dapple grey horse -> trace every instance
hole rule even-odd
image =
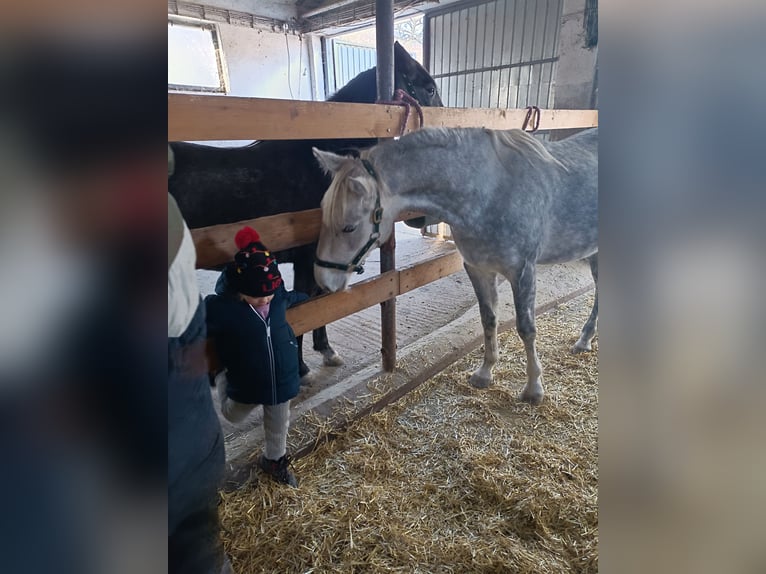
[[[334,177],[322,201],[322,223],[314,270],[317,283],[331,292],[346,289],[350,272],[357,271],[370,251],[390,237],[398,213],[409,210],[425,213],[449,224],[478,299],[485,340],[483,365],[471,375],[470,384],[482,388],[490,385],[497,356],[497,275],[508,278],[513,291],[517,329],[527,355],[527,381],[519,398],[535,405],[543,400],[542,368],[535,348],[535,312],[536,266],[587,258],[597,285],[598,193],[597,127],[556,142],[541,142],[521,130],[498,131],[479,128],[427,128],[396,140],[386,141],[353,158],[313,149],[316,158]],[[598,294],[595,303],[572,352],[590,351],[597,324]]]

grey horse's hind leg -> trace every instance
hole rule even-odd
[[[492,371],[497,360],[497,297],[496,276],[495,272],[487,272],[465,263],[464,266],[473,286],[478,300],[484,335],[485,346],[484,361],[481,367],[472,374],[469,381],[472,386],[479,388],[487,388],[492,382]]]
[[[594,304],[590,315],[583,327],[580,337],[571,350],[574,354],[592,350],[591,343],[596,334],[598,313],[598,254],[596,253],[588,258],[590,265],[593,278],[596,285],[596,290]]]
[[[522,401],[537,405],[543,401],[544,391],[542,380],[542,368],[536,350],[535,304],[536,288],[536,270],[534,262],[526,261],[514,274],[508,276],[513,291],[517,331],[525,347],[527,362],[527,382],[522,391],[520,397]]]

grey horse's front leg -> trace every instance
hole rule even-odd
[[[492,371],[497,360],[497,297],[496,274],[482,270],[465,263],[464,266],[472,284],[478,300],[485,341],[484,361],[481,367],[471,375],[469,381],[472,386],[479,388],[487,388],[492,382]]]
[[[598,311],[598,254],[596,253],[588,258],[593,278],[596,285],[596,290],[594,304],[590,315],[583,327],[580,337],[571,350],[574,354],[592,350],[591,343],[596,334]]]
[[[535,318],[536,268],[533,262],[527,261],[512,275],[508,276],[513,292],[516,315],[516,328],[525,348],[527,359],[527,382],[522,391],[520,397],[522,401],[537,405],[542,402],[544,395],[544,390],[542,382],[542,368],[536,350],[535,340],[536,336]]]

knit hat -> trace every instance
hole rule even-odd
[[[233,262],[228,265],[226,270],[228,283],[238,292],[253,297],[263,297],[273,294],[283,282],[278,268],[276,259],[261,241],[259,235],[252,227],[246,226],[236,233],[235,242],[239,250],[236,254]]]

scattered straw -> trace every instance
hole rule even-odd
[[[572,355],[568,352],[590,310],[593,296],[580,298],[538,318],[538,348],[544,368],[546,399],[541,407],[531,407],[516,400],[525,376],[524,353],[515,331],[500,336],[501,358],[495,372],[496,384],[482,391],[468,386],[467,377],[481,361],[481,350],[471,353],[393,405],[350,425],[343,434],[294,464],[301,488],[293,489],[265,480],[250,482],[238,491],[225,494],[221,508],[225,544],[238,573],[373,572],[596,572],[598,563],[597,454],[597,354]]]

